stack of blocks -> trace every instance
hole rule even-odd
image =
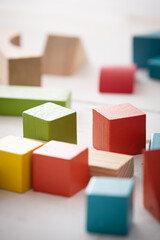
[[[121,104],[112,106],[104,107],[99,107],[93,110],[93,144],[94,148],[100,150],[132,155],[141,154],[141,150],[145,148],[146,138],[146,115],[141,111],[130,104],[126,103],[127,104]]]
[[[131,179],[119,179],[115,178],[97,177],[92,177],[87,187],[86,193],[87,197],[87,230],[90,232],[103,233],[112,234],[125,235],[129,232],[132,220],[132,200],[134,181]]]
[[[144,179],[143,183],[144,187],[144,205],[147,210],[160,222],[160,176],[159,172],[160,168],[160,133],[153,133],[151,139],[149,149],[150,150],[144,151]]]
[[[23,127],[24,137],[29,138],[47,141],[54,140],[65,142],[73,143],[77,143],[77,135],[76,116],[76,112],[67,108],[51,103],[46,103],[27,110],[23,112]]]

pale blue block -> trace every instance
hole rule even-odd
[[[159,57],[152,58],[148,60],[148,64],[149,76],[152,78],[160,80],[160,56],[157,56]]]
[[[147,63],[148,59],[158,56],[160,56],[160,32],[156,32],[156,33],[147,34],[139,35],[133,37],[133,62],[136,63],[137,66],[141,68],[145,68],[148,67]]]
[[[155,149],[160,149],[160,133],[153,133],[151,136],[150,143],[149,144],[149,148],[150,150]]]
[[[87,204],[87,229],[89,232],[104,233],[108,234],[125,235],[129,232],[132,220],[132,199],[134,183],[134,179],[120,178],[94,177],[92,177],[88,185],[86,190]]]

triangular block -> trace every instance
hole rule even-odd
[[[49,35],[47,41],[44,52],[42,63],[42,69],[43,73],[48,74],[66,75],[70,75],[72,74],[82,66],[86,61],[86,57],[84,49],[81,40],[77,37],[65,36]]]

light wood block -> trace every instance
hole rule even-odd
[[[134,161],[133,156],[108,152],[96,150],[94,149],[90,149],[89,152],[89,173],[90,177],[95,176],[104,176],[117,177],[128,178],[133,177],[134,171]]]
[[[0,83],[6,85],[21,85],[36,86],[40,86],[41,84],[41,56],[35,52],[20,47],[20,34],[14,31],[0,31]]]
[[[78,37],[68,36],[49,35],[47,41],[42,61],[42,72],[48,74],[66,75],[70,75],[77,71],[86,61],[86,57],[84,49],[81,41]]]
[[[32,151],[41,146],[42,146],[42,143],[34,140],[26,139],[14,136],[8,136],[1,139],[0,140],[0,188],[6,190],[13,191],[21,193],[26,191],[30,189],[31,187],[31,167],[32,155]]]
[[[71,99],[71,92],[67,90],[52,88],[35,87],[21,86],[0,86],[0,115],[8,115],[21,116],[23,111],[37,106],[41,104],[43,104],[47,102],[51,102],[68,108],[70,107]]]
[[[23,129],[24,137],[28,138],[41,140],[48,141],[53,140],[72,143],[77,143],[77,126],[76,113],[75,111],[49,102],[27,110],[23,112],[22,117],[23,115]]]
[[[87,185],[89,180],[88,161],[88,148],[83,147],[73,144],[66,143],[55,141],[51,141],[46,144],[33,152],[33,190],[37,191],[59,195],[65,196],[69,197],[76,193],[82,189]]]

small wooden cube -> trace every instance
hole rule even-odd
[[[145,147],[146,141],[146,114],[141,111],[132,105],[127,103],[121,104],[112,106],[100,107],[93,109],[93,145],[95,149],[131,155],[140,154]]]
[[[160,222],[160,149],[154,149],[152,150],[144,151],[144,159],[143,157],[144,165],[144,171],[143,178],[144,176],[143,183],[143,195],[144,205],[147,210]]]
[[[106,66],[101,68],[100,77],[99,87],[99,91],[105,93],[133,93],[134,87],[135,73],[136,69],[136,65],[134,64],[126,66]]]
[[[121,154],[113,153],[102,151],[97,150],[93,149],[90,149],[89,152],[89,173],[90,177],[95,176],[123,177],[128,178],[133,177],[134,171],[134,161],[133,156]]]
[[[46,144],[33,152],[33,189],[36,191],[54,194],[69,197],[76,193],[82,189],[88,184],[89,178],[88,155],[88,149],[83,147],[78,146],[73,144],[59,142],[57,141],[51,141]]]
[[[151,136],[151,138],[149,144],[149,148],[150,150],[155,149],[160,149],[160,133],[153,133]]]
[[[157,57],[156,57],[149,59],[147,63],[148,63],[148,67],[149,73],[150,78],[152,78],[160,80],[160,56],[159,56]]]
[[[41,146],[43,144],[40,142],[36,141],[13,136],[8,136],[1,139],[0,140],[0,188],[6,190],[22,193],[30,189],[31,187],[31,169],[32,151]]]
[[[132,199],[134,183],[133,179],[129,179],[100,177],[92,177],[87,187],[86,193],[87,199],[87,229],[89,232],[102,233],[112,234],[119,235],[127,235],[130,229],[132,221]]]
[[[23,129],[24,137],[29,138],[42,140],[46,141],[55,140],[65,142],[73,143],[77,143],[77,135],[76,116],[76,112],[72,110],[49,102],[27,110],[23,112]]]

